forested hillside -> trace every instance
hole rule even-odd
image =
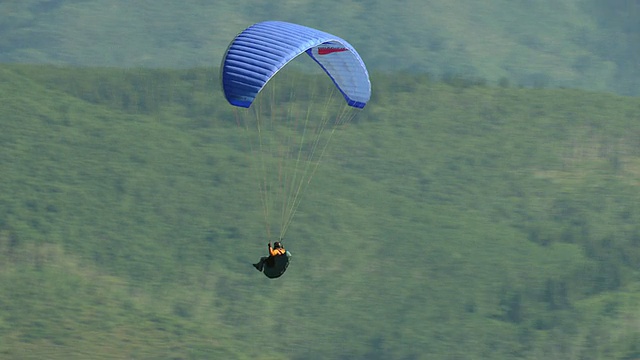
[[[640,95],[640,6],[636,0],[550,0],[528,1],[495,0],[479,2],[474,0],[405,0],[398,2],[375,0],[349,0],[256,2],[248,0],[229,2],[188,0],[179,2],[166,0],[142,1],[114,0],[22,0],[0,2],[0,62],[19,62],[93,66],[187,68],[195,66],[217,66],[226,47],[232,38],[250,24],[266,20],[284,20],[318,28],[345,38],[357,48],[370,68],[388,72],[405,71],[439,77],[458,76],[481,78],[490,83],[507,82],[516,86],[539,87],[565,87],[614,92],[627,95]]]
[[[265,252],[249,155],[243,149],[244,135],[218,88],[217,69],[160,70],[3,65],[0,69],[0,148],[0,358],[67,359],[108,358],[160,359],[259,358],[316,359],[339,358],[396,359],[634,359],[640,357],[640,298],[637,266],[640,261],[640,123],[638,99],[573,90],[524,89],[486,86],[483,82],[453,77],[444,82],[410,74],[373,73],[374,97],[352,125],[340,129],[300,208],[285,244],[294,255],[289,271],[275,282],[259,274],[249,265]]]

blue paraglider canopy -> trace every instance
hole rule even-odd
[[[344,97],[348,105],[357,108],[363,108],[371,97],[371,87],[368,73],[364,63],[354,48],[345,40],[325,32],[300,25],[278,21],[267,21],[252,25],[239,34],[230,44],[223,58],[221,69],[222,86],[226,98],[231,105],[248,108],[265,85],[280,69],[297,56],[305,52],[327,73]]]

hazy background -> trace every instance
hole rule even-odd
[[[479,77],[493,83],[508,80],[514,85],[575,87],[638,96],[640,71],[640,4],[631,0],[561,0],[520,1],[498,0],[480,2],[469,0],[405,0],[392,2],[375,0],[279,1],[188,1],[64,0],[3,1],[0,8],[0,61],[126,67],[139,66],[179,68],[218,65],[230,39],[250,24],[266,20],[283,20],[323,29],[348,39],[359,51],[371,69],[390,72],[397,71],[423,72],[438,76],[459,75]]]

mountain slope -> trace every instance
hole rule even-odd
[[[640,112],[636,99],[570,90],[533,90],[484,87],[465,82],[441,83],[403,74],[374,76],[375,98],[354,123],[335,134],[333,146],[306,194],[285,245],[295,254],[289,269],[281,279],[269,282],[249,265],[265,252],[257,198],[243,139],[221,94],[214,90],[217,71],[208,69],[168,70],[81,69],[34,66],[2,66],[0,72],[0,95],[3,99],[0,165],[0,289],[0,353],[9,358],[87,358],[87,354],[107,358],[436,358],[581,358],[621,359],[637,357],[637,273],[640,214],[637,183],[640,128],[636,121]],[[287,345],[273,348],[274,338],[282,339]]]

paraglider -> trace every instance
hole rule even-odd
[[[276,278],[281,276],[286,270],[289,264],[289,259],[291,255],[280,242],[275,242],[273,246],[268,242],[268,248],[269,256],[261,258],[259,262],[252,265],[259,271],[262,272],[269,278]]]
[[[364,108],[371,96],[371,86],[368,73],[364,63],[354,47],[340,37],[318,30],[300,25],[278,21],[267,21],[252,25],[240,33],[229,45],[222,61],[221,70],[221,81],[225,98],[234,107],[238,125],[250,135],[248,142],[261,200],[267,238],[283,239],[300,204],[302,196],[316,171],[334,132],[353,118],[360,109]],[[286,252],[273,265],[277,268],[271,269],[267,263],[263,273],[282,275],[288,266],[290,253]],[[289,62],[298,63],[305,52],[315,64],[314,69],[298,67],[292,68],[293,78],[287,78],[284,70],[290,68]],[[328,86],[328,90],[317,89],[309,79],[317,80],[321,76]],[[317,76],[315,69],[326,75]],[[278,235],[272,234],[272,229],[277,229]]]

